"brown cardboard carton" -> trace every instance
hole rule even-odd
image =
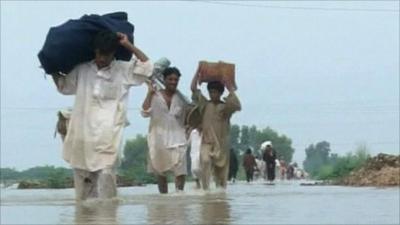
[[[214,81],[218,81],[222,82],[226,86],[227,83],[231,83],[236,90],[237,88],[235,81],[235,64],[233,64],[221,61],[215,62],[200,61],[199,64],[198,68],[198,72],[200,75],[199,79],[199,83],[206,82]]]

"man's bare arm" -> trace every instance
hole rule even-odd
[[[120,39],[120,44],[127,49],[139,59],[140,61],[145,62],[149,59],[148,58],[144,52],[143,52],[132,43],[129,40],[126,34],[125,34],[118,32],[117,33],[117,34]]]

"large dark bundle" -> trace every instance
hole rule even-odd
[[[69,20],[62,25],[50,28],[43,47],[38,56],[40,63],[47,74],[51,74],[59,72],[66,73],[70,72],[74,66],[83,62],[89,61],[94,58],[93,43],[94,38],[97,33],[102,30],[110,30],[114,32],[121,32],[126,34],[131,42],[133,41],[133,36],[134,26],[127,21],[127,13],[123,12],[118,12],[104,15],[85,15],[76,20]],[[120,45],[115,55],[117,59],[130,61],[132,54]]]

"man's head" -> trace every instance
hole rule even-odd
[[[224,91],[224,86],[221,82],[217,81],[212,81],[207,84],[207,90],[208,90],[211,101],[216,103],[221,101],[220,100],[220,99]]]
[[[96,36],[94,40],[94,44],[95,62],[99,69],[108,66],[114,58],[114,55],[119,45],[119,39],[116,33],[114,32],[109,31],[105,30],[106,31],[100,31]]]
[[[272,149],[272,145],[267,145],[266,148],[267,151],[272,152],[273,148]]]
[[[252,152],[250,148],[249,147],[246,151],[246,154],[251,154],[251,152]]]
[[[175,92],[176,91],[179,80],[179,79],[181,75],[180,71],[175,67],[169,67],[163,71],[164,82],[166,90],[171,92]]]
[[[261,144],[261,149],[267,149],[272,148],[272,142],[270,141],[266,141]]]

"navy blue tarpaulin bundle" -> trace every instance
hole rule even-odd
[[[94,38],[99,31],[104,30],[109,30],[115,32],[121,32],[126,34],[131,42],[133,41],[133,36],[134,26],[127,21],[127,13],[123,12],[117,12],[103,15],[83,15],[80,19],[70,20],[59,26],[51,27],[48,33],[43,47],[38,54],[38,57],[41,65],[47,74],[51,74],[59,72],[67,74],[78,64],[94,59],[93,42]],[[117,51],[115,57],[120,60],[130,61],[132,55],[128,50],[120,46]]]

